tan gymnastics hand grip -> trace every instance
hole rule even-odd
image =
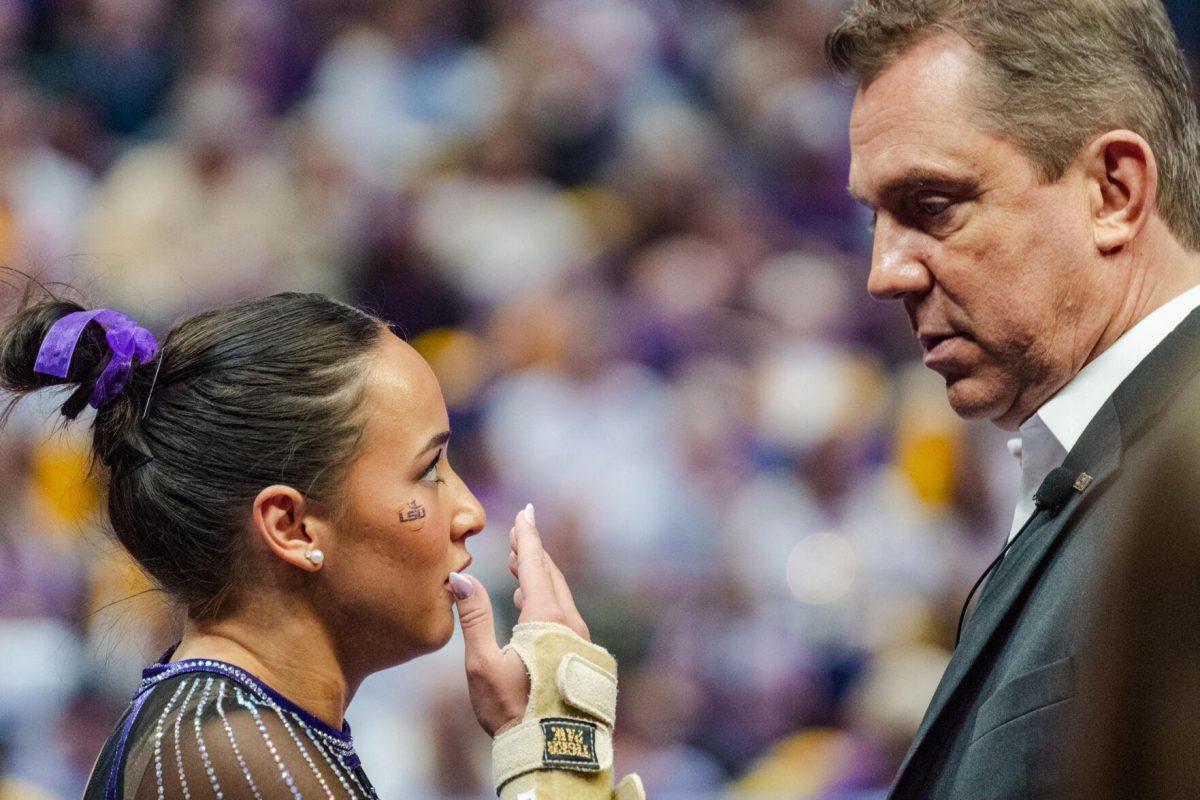
[[[518,623],[508,648],[518,653],[530,675],[530,699],[523,718],[497,733],[493,746],[493,768],[496,791],[502,800],[644,800],[645,794],[637,775],[626,776],[614,790],[612,733],[615,722],[617,684],[615,659],[604,649],[583,639],[564,625],[542,622]]]

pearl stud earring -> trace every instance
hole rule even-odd
[[[319,567],[321,566],[324,560],[324,553],[319,549],[310,549],[306,552],[305,556],[314,566]]]

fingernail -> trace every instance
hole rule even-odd
[[[474,592],[474,586],[472,582],[461,574],[454,572],[449,572],[449,582],[451,590],[457,600],[465,600],[472,596]]]
[[[532,526],[536,526],[534,508],[532,503],[528,503],[523,512],[526,521]]]

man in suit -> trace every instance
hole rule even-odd
[[[924,353],[924,364],[945,377],[949,403],[963,417],[985,417],[1015,435],[1009,446],[1020,461],[1021,487],[1007,549],[991,572],[892,789],[893,799],[1065,797],[1071,789],[1070,732],[1083,703],[1078,676],[1104,657],[1091,637],[1111,535],[1147,477],[1156,444],[1195,415],[1174,413],[1200,398],[1200,129],[1185,64],[1160,0],[859,0],[826,42],[832,66],[859,81],[851,122],[850,191],[874,213],[874,249],[868,288],[877,299],[901,301]]]

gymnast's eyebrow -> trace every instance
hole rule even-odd
[[[425,453],[435,448],[447,443],[451,435],[450,431],[446,430],[434,435],[424,447],[413,458],[418,458]]]

